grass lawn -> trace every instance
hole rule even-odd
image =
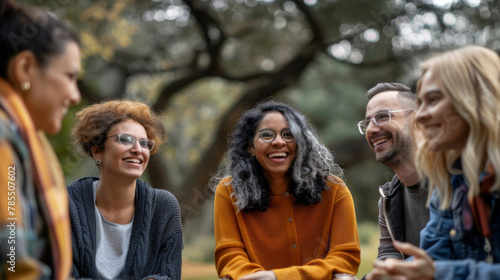
[[[370,272],[373,268],[373,263],[376,259],[378,251],[379,239],[380,234],[378,224],[370,224],[367,223],[363,224],[359,224],[358,229],[360,237],[361,245],[361,261],[356,278],[361,279],[365,275]]]
[[[219,279],[216,272],[215,265],[212,263],[203,263],[195,262],[187,260],[183,260],[182,273],[182,280],[215,280]]]

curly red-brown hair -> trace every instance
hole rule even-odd
[[[126,120],[133,120],[139,123],[145,128],[148,138],[155,142],[154,148],[151,152],[151,154],[157,153],[160,147],[167,139],[165,128],[159,116],[153,112],[150,106],[140,102],[122,99],[120,100],[114,100],[104,101],[87,107],[76,113],[76,122],[72,132],[72,136],[74,140],[83,150],[87,154],[92,157],[91,146],[98,146],[100,150],[104,150],[104,142],[111,127],[116,124]]]

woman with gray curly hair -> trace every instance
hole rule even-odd
[[[100,173],[99,177],[85,177],[75,181],[68,187],[73,247],[73,269],[72,276],[78,279],[145,279],[180,280],[182,259],[182,235],[179,205],[175,197],[168,191],[154,188],[139,178],[147,167],[151,154],[157,153],[161,145],[166,139],[165,130],[160,118],[146,104],[127,100],[111,100],[92,105],[78,112],[72,135],[81,148],[95,161]]]
[[[304,116],[292,107],[279,102],[269,101],[258,105],[241,116],[232,134],[227,153],[226,165],[221,166],[219,174],[227,177],[222,179],[215,188],[215,236],[216,240],[215,259],[219,277],[226,279],[328,279],[346,277],[355,278],[360,260],[360,249],[353,202],[350,192],[341,179],[343,172],[328,149],[320,143],[315,132]],[[213,178],[212,183],[221,179],[219,175]]]

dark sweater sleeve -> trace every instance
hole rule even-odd
[[[74,195],[75,189],[72,193],[68,188],[69,202],[69,206],[71,221],[71,228],[73,255],[73,264],[71,276],[77,279],[81,278],[79,269],[77,263],[79,263],[81,251],[80,250],[80,246],[78,246],[78,242],[79,238],[78,233],[81,232],[81,228],[78,215],[78,206],[77,208],[78,203],[74,201],[74,197],[78,196]]]
[[[69,207],[71,224],[72,243],[73,253],[73,266],[71,276],[77,279],[99,279],[95,263],[95,254],[94,250],[95,234],[95,222],[92,186],[92,181],[97,178],[85,177],[72,183],[68,188]]]
[[[163,245],[161,249],[159,254],[159,258],[154,261],[157,263],[157,274],[147,276],[143,278],[144,280],[148,279],[167,280],[181,280],[182,255],[182,251],[183,247],[182,242],[182,232],[178,232],[170,237]]]
[[[151,222],[151,228],[158,232],[160,237],[158,246],[157,258],[151,261],[155,264],[151,275],[143,278],[144,279],[152,278],[162,280],[181,280],[182,254],[183,245],[180,209],[177,199],[168,191],[156,189],[156,202],[153,220]]]

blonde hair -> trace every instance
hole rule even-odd
[[[123,99],[119,100],[104,101],[90,106],[83,109],[76,114],[76,123],[72,131],[72,136],[74,140],[88,155],[92,157],[91,146],[99,146],[99,149],[103,150],[107,134],[112,126],[123,121],[131,119],[139,123],[145,128],[148,138],[155,142],[154,148],[151,152],[151,154],[157,153],[160,147],[167,139],[165,129],[160,117],[152,111],[150,106],[140,102]]]
[[[431,152],[428,148],[428,142],[426,138],[417,145],[416,160],[416,165],[421,177],[426,179],[429,185],[430,195],[435,188],[440,196],[440,209],[445,209],[451,206],[452,192],[449,173],[456,174],[461,171],[452,169],[452,165],[457,158],[461,157],[462,168],[465,179],[469,186],[468,195],[469,199],[478,194],[480,190],[479,181],[479,174],[486,169],[487,164],[491,164],[496,174],[500,174],[500,115],[497,110],[500,106],[500,59],[497,53],[484,47],[476,46],[469,46],[443,53],[422,63],[421,68],[424,72],[431,71],[439,84],[444,95],[451,100],[455,110],[468,125],[469,129],[466,145],[462,151],[449,150],[437,152]],[[500,176],[497,176],[490,191],[500,191]],[[421,78],[417,85],[417,92],[420,92]]]

